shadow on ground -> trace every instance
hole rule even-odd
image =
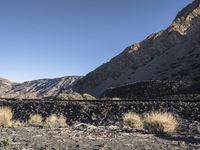
[[[181,142],[181,141],[186,143],[189,144],[200,144],[200,138],[195,138],[194,136],[184,135],[155,135],[155,136],[165,140],[172,141],[177,141]]]

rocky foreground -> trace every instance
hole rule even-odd
[[[114,149],[123,150],[135,149],[140,150],[150,150],[154,149],[156,150],[165,149],[172,150],[185,149],[187,150],[200,149],[200,116],[199,112],[200,101],[193,102],[189,101],[113,101],[97,101],[97,100],[89,102],[75,101],[8,101],[4,101],[0,101],[0,106],[9,106],[12,110],[14,114],[13,119],[27,122],[28,117],[32,114],[39,113],[45,118],[51,114],[62,114],[66,116],[69,127],[65,128],[49,128],[42,126],[33,126],[28,124],[15,126],[12,128],[0,128],[0,149],[11,150],[9,149],[22,150],[80,150],[91,150],[110,150]],[[177,131],[171,135],[157,135],[143,129],[134,129],[124,126],[122,119],[122,115],[128,111],[136,112],[142,115],[143,113],[151,111],[158,111],[171,112],[177,117],[179,124]]]
[[[100,127],[80,123],[67,128],[60,128],[54,129],[38,127],[20,127],[20,126],[10,129],[2,128],[0,134],[0,141],[8,139],[9,143],[7,146],[2,146],[0,149],[11,150],[9,149],[22,150],[80,150],[90,150],[88,149],[97,150],[109,150],[113,149],[120,150],[128,150],[132,149],[143,150],[158,150],[162,149],[171,150],[176,150],[180,149],[183,150],[187,149],[189,150],[196,149],[200,149],[200,134],[196,133],[191,134],[183,134],[177,133],[173,135],[157,135],[151,134],[143,130],[132,129],[127,127],[111,126],[98,126]]]

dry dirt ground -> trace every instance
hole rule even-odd
[[[0,129],[0,141],[8,139],[11,141],[9,146],[2,146],[0,149],[5,150],[68,150],[113,150],[136,150],[158,150],[162,149],[171,150],[191,150],[195,149],[200,150],[200,134],[187,135],[182,134],[166,135],[159,135],[150,134],[143,130],[139,130],[131,129],[127,127],[120,128],[116,126],[102,127],[98,127],[90,125],[84,124],[77,124],[73,126],[68,128],[53,129],[38,127],[29,127],[3,128]]]

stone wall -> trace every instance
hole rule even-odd
[[[71,102],[70,101],[64,102],[60,101],[54,102],[56,101],[24,101],[26,102],[18,101],[0,101],[0,106],[7,106],[11,107],[14,113],[14,119],[19,119],[25,121],[27,120],[30,114],[39,113],[45,118],[51,114],[55,113],[58,114],[62,113],[66,116],[68,120],[68,124],[71,124],[76,121],[78,122],[94,124],[95,125],[101,125],[114,124],[121,121],[122,115],[127,112],[132,111],[143,114],[142,113],[156,110],[157,111],[165,111],[172,112],[177,115],[181,118],[191,120],[195,120],[200,121],[200,101],[195,102],[167,101],[102,101],[81,102],[77,101]]]

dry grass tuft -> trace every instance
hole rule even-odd
[[[66,118],[62,115],[58,116],[55,114],[53,114],[47,118],[45,122],[45,124],[46,126],[51,128],[60,127],[66,127]]]
[[[63,115],[59,115],[61,116],[58,116],[57,122],[59,125],[59,127],[66,127],[66,119]]]
[[[12,119],[13,115],[12,110],[8,107],[1,107],[0,110],[0,126],[3,127],[11,127],[12,125]]]
[[[28,121],[30,124],[36,124],[37,125],[42,124],[42,120],[43,120],[41,115],[39,114],[34,114],[36,115],[31,115]]]
[[[132,128],[142,128],[143,127],[143,123],[140,116],[138,114],[131,112],[124,114],[123,119],[123,121],[126,125],[131,127]]]
[[[46,120],[45,122],[48,127],[51,127],[56,125],[57,124],[56,120],[57,122],[57,115],[53,114],[54,115],[49,116]]]
[[[18,120],[14,120],[16,121],[13,121],[13,128],[25,127],[24,126],[26,125]]]
[[[156,134],[161,134],[165,133],[170,134],[175,132],[177,128],[178,124],[178,122],[175,116],[174,117],[172,113],[170,113],[164,112],[166,113],[160,112],[151,112],[153,113],[146,114],[144,118],[144,127],[150,131]]]

